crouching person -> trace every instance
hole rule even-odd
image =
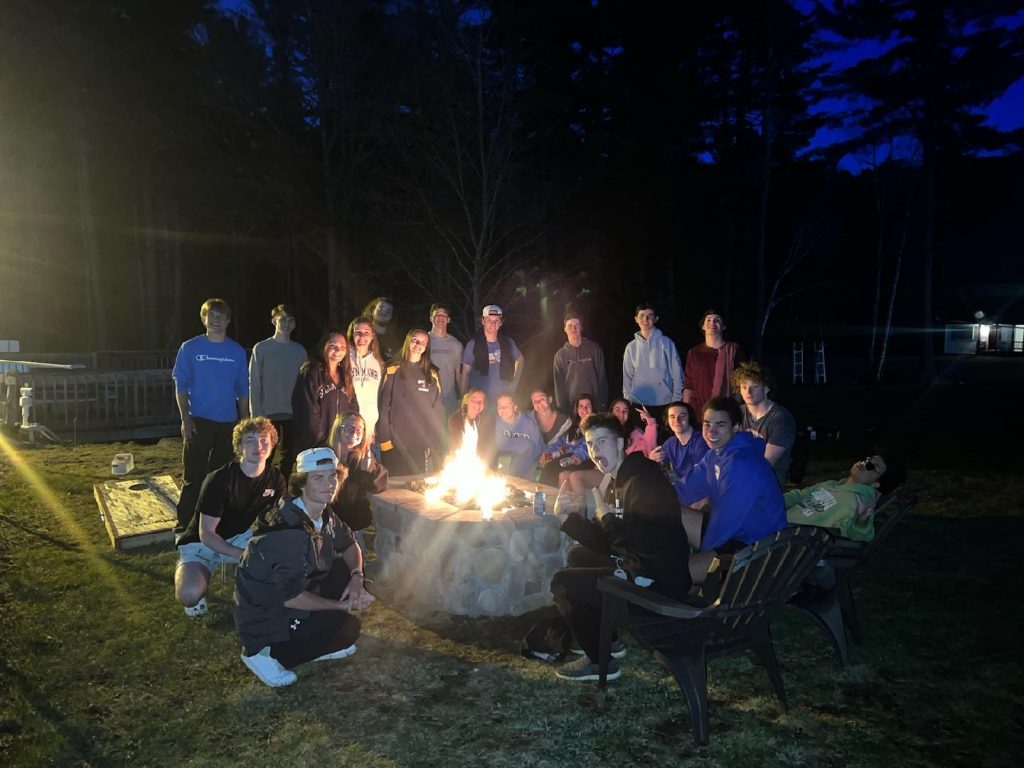
[[[206,592],[210,578],[217,566],[237,563],[251,535],[250,527],[259,515],[277,504],[285,493],[285,481],[280,472],[269,463],[268,459],[278,441],[277,431],[272,422],[264,417],[243,419],[234,428],[232,438],[236,459],[208,474],[202,484],[193,518],[178,539],[179,558],[174,575],[175,596],[185,607],[186,616],[200,617],[207,612]]]
[[[237,570],[235,592],[235,622],[243,647],[241,660],[262,682],[273,687],[291,684],[297,679],[292,669],[301,663],[346,658],[354,653],[361,622],[351,612],[363,609],[373,598],[364,588],[362,553],[352,538],[351,530],[336,517],[327,504],[334,499],[347,472],[329,447],[307,449],[298,455],[289,483],[288,494],[280,503],[257,518],[252,535]]]

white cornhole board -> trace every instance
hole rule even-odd
[[[173,543],[174,537],[173,530],[177,522],[176,508],[180,492],[171,475],[152,476],[98,483],[94,485],[94,493],[105,525],[115,550],[124,550],[166,542]]]

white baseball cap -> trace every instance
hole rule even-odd
[[[294,471],[301,473],[308,473],[316,471],[329,470],[336,470],[338,466],[338,460],[336,455],[332,449],[325,447],[318,447],[305,450],[298,454],[295,465]]]
[[[484,307],[482,311],[482,317],[493,316],[502,316],[503,312],[500,306],[492,304]]]

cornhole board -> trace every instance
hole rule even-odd
[[[94,494],[103,520],[113,546],[117,550],[125,550],[162,543],[174,543],[173,530],[177,522],[176,509],[180,491],[170,475],[162,475],[104,482],[94,485]]]

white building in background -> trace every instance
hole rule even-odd
[[[986,353],[1024,354],[1024,324],[1005,324],[990,322],[983,317],[972,323],[949,323],[945,324],[944,343],[944,353],[949,354],[970,355]]]

